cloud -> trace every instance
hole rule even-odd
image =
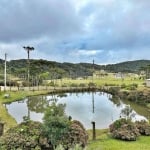
[[[90,47],[89,48],[107,49],[124,48],[140,46],[146,45],[150,46],[150,18],[149,13],[150,13],[149,9],[144,10],[146,9],[148,4],[149,6],[150,4],[150,0],[149,2],[145,0],[144,1],[140,6],[136,1],[126,1],[128,0],[121,1],[113,0],[110,0],[106,1],[91,1],[85,6],[84,11],[85,15],[87,18],[88,29],[90,29],[90,31],[89,38],[94,39],[86,44]],[[86,15],[86,11],[90,6],[94,8],[93,9],[89,15],[89,11],[88,10]],[[100,5],[101,2],[101,4],[103,3],[105,5]]]
[[[76,13],[75,9],[71,2],[68,0],[62,0],[64,1],[56,0],[32,0],[28,1],[24,0],[14,0],[10,2],[11,1],[5,0],[1,0],[0,3],[0,22],[1,26],[0,33],[0,40],[4,42],[11,42],[24,40],[35,39],[43,37],[49,37],[58,39],[67,37],[77,33],[77,32],[81,30],[80,28],[80,24],[77,23],[80,22],[80,18]]]
[[[64,1],[56,0],[32,0],[28,1],[24,0],[14,0],[10,2],[9,0],[0,0],[0,48],[2,51],[0,54],[3,59],[3,51],[7,52],[10,59],[26,58],[26,55],[21,46],[29,45],[35,47],[35,51],[31,55],[32,58],[39,58],[63,62],[63,61],[78,62],[88,62],[93,59],[98,63],[113,63],[127,60],[142,59],[149,59],[150,51],[149,52],[150,44],[150,0],[121,0],[123,1],[115,0],[62,0]]]
[[[100,53],[102,53],[102,50],[77,50],[75,53],[75,55],[80,56],[94,56]]]

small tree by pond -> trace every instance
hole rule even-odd
[[[61,144],[65,150],[66,149],[72,148],[77,144],[78,144],[82,147],[85,147],[87,143],[88,137],[87,133],[82,124],[78,121],[71,121],[69,118],[71,117],[66,116],[65,111],[65,106],[64,104],[60,104],[52,103],[51,106],[49,106],[45,113],[43,120],[43,131],[45,136],[47,137],[48,141],[53,147],[55,149],[57,145]]]
[[[52,105],[48,107],[48,108],[45,113],[43,120],[43,131],[45,135],[48,139],[48,141],[53,145],[54,149],[57,145],[62,144],[61,141],[61,139],[63,139],[65,134],[69,131],[69,120],[67,116],[66,116],[64,111],[65,105],[61,104],[56,105],[56,103],[52,103]]]
[[[132,113],[133,109],[128,105],[127,104],[123,110],[122,108],[121,115],[122,116],[126,118],[126,121],[127,119],[131,119],[131,117],[135,114]]]

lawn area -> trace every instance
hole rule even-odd
[[[62,84],[64,84],[68,85],[68,86],[72,84],[76,84],[78,85],[82,83],[87,85],[88,83],[92,82],[96,83],[97,86],[103,86],[108,85],[112,86],[110,85],[121,86],[123,84],[127,85],[134,84],[138,84],[139,87],[143,87],[144,80],[136,78],[135,79],[132,77],[127,77],[123,79],[119,78],[118,79],[116,78],[111,74],[109,74],[109,75],[102,78],[93,78],[91,77],[90,79],[90,77],[86,79],[64,79],[62,80]],[[58,83],[60,83],[59,81]]]
[[[150,136],[139,136],[137,140],[138,141],[133,141],[131,142],[127,141],[123,141],[115,139],[114,139],[108,134],[108,130],[106,129],[102,130],[96,130],[97,137],[95,141],[91,140],[92,134],[91,130],[88,130],[89,138],[90,138],[89,141],[88,145],[86,150],[150,150]]]

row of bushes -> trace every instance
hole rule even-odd
[[[136,90],[138,86],[139,85],[135,83],[127,85],[125,83],[121,85],[122,90],[123,89],[130,90]]]
[[[150,136],[150,126],[148,122],[144,121],[138,121],[134,123],[129,119],[125,119],[123,118],[118,120],[117,120],[112,124],[111,124],[109,128],[110,128],[110,132],[111,132],[113,137],[118,139],[130,141],[134,141],[136,140],[138,136],[143,135]]]

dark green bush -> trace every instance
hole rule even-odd
[[[90,87],[94,87],[95,89],[96,85],[96,84],[92,82],[89,82],[88,85]]]
[[[74,83],[72,83],[71,82],[70,87],[78,87],[78,84]]]
[[[136,90],[138,86],[138,84],[134,83],[132,84],[131,84],[127,86],[126,87],[127,90]]]
[[[85,83],[81,83],[80,82],[79,87],[86,87],[86,84]]]
[[[110,87],[109,89],[109,93],[113,95],[119,94],[117,93],[120,91],[120,87]]]
[[[122,85],[121,83],[121,88],[126,88],[126,84],[124,82]]]

